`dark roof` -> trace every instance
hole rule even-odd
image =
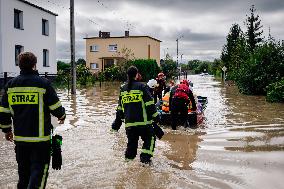
[[[59,15],[48,10],[36,5],[29,2],[25,0],[17,0],[21,2],[22,2],[31,6],[39,9],[46,12],[55,16],[57,16]]]
[[[118,36],[116,37],[110,37],[106,38],[96,37],[87,37],[83,39],[101,39],[116,38],[138,38],[145,37],[155,40],[159,42],[163,42],[155,38],[148,36],[127,36],[129,37],[123,36]]]

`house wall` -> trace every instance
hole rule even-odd
[[[19,73],[19,67],[15,65],[15,45],[20,45],[24,46],[24,51],[29,51],[34,53],[37,57],[37,68],[39,72],[48,72],[53,74],[57,73],[56,58],[56,16],[48,13],[37,8],[17,0],[1,0],[1,25],[0,36],[2,36],[2,40],[1,43],[2,47],[1,52],[1,72],[6,72]],[[14,28],[14,9],[17,9],[23,11],[23,30]],[[45,19],[49,21],[49,36],[42,35],[42,19]],[[43,49],[49,49],[49,67],[43,67]]]
[[[160,58],[160,42],[154,40],[147,37],[127,37],[125,38],[94,38],[86,39],[86,63],[88,67],[90,67],[90,63],[98,63],[100,68],[96,70],[92,70],[95,71],[102,70],[102,61],[101,57],[120,57],[122,56],[118,54],[119,51],[120,53],[123,48],[131,49],[131,52],[134,53],[134,57],[137,59],[148,59],[148,45],[150,45],[150,59],[156,59],[156,60],[159,66]],[[114,45],[117,44],[117,52],[109,52],[108,48],[110,44],[111,45]],[[100,47],[99,48],[98,52],[91,52],[89,47],[93,45],[97,45]]]
[[[3,70],[2,66],[3,62],[2,49],[2,32],[3,34],[2,29],[2,22],[3,16],[2,12],[3,14],[2,6],[3,8],[2,4],[2,0],[0,0],[0,73],[4,72],[1,70]]]

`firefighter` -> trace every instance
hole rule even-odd
[[[51,153],[51,131],[53,127],[51,123],[51,118],[50,113],[58,118],[60,124],[63,124],[66,116],[65,111],[60,102],[55,91],[47,80],[39,76],[36,68],[37,58],[33,53],[25,52],[18,55],[20,71],[20,75],[10,80],[5,87],[5,91],[2,100],[0,108],[0,126],[5,135],[6,140],[15,142],[16,160],[18,164],[18,174],[19,178],[17,186],[19,189],[34,188],[45,188],[47,179]],[[13,133],[11,127],[13,119]]]
[[[161,102],[162,98],[162,93],[164,89],[165,91],[166,87],[165,77],[164,73],[160,72],[158,75],[158,77],[156,79],[158,86],[154,88],[154,102],[156,105],[157,101],[157,97]]]
[[[171,126],[173,130],[176,130],[176,127],[179,119],[183,122],[184,122],[185,127],[189,126],[187,121],[188,109],[189,102],[193,103],[192,104],[192,111],[196,111],[196,105],[193,94],[189,88],[189,82],[186,80],[182,80],[178,86],[173,87],[170,93],[170,97],[169,102],[170,102],[171,120]]]
[[[138,141],[140,136],[143,141],[142,151],[140,155],[140,160],[142,163],[149,164],[151,163],[151,158],[153,155],[155,144],[155,136],[154,131],[152,126],[153,120],[158,119],[158,114],[155,108],[152,96],[147,89],[145,85],[137,81],[138,69],[134,66],[130,66],[127,72],[128,76],[128,82],[121,86],[119,99],[118,110],[122,112],[123,117],[125,121],[126,133],[128,140],[127,147],[125,153],[125,160],[132,160],[137,156]],[[112,127],[112,129],[116,130],[119,128]]]

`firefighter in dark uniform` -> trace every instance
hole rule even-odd
[[[157,101],[157,97],[160,102],[162,99],[162,93],[164,89],[165,91],[166,87],[165,77],[164,73],[160,72],[162,73],[159,73],[157,78],[156,79],[156,80],[158,84],[158,86],[154,88],[154,102],[156,105]]]
[[[147,164],[151,162],[151,158],[153,155],[155,144],[155,136],[152,124],[154,120],[158,119],[158,114],[154,105],[154,102],[152,97],[145,85],[137,81],[138,71],[136,67],[132,66],[127,70],[128,78],[128,82],[121,87],[120,92],[118,109],[121,113],[125,121],[126,133],[128,139],[127,148],[125,152],[125,156],[126,160],[132,160],[137,156],[138,141],[140,136],[143,141],[142,151],[140,155],[140,161]],[[113,126],[112,129],[116,130],[120,129]]]
[[[196,111],[196,105],[192,91],[189,88],[189,82],[186,80],[182,80],[179,85],[176,86],[171,89],[169,101],[171,114],[171,126],[173,130],[176,130],[176,125],[177,127],[178,120],[182,120],[182,122],[184,122],[185,127],[189,127],[187,119],[188,119],[188,106],[190,101],[192,104],[192,111]]]
[[[64,123],[65,117],[65,111],[60,102],[55,91],[47,80],[39,76],[37,71],[35,71],[37,59],[31,52],[20,53],[19,58],[20,75],[10,80],[5,87],[5,91],[1,101],[0,112],[0,126],[5,135],[6,139],[10,141],[14,140],[19,179],[17,187],[20,189],[33,188],[45,188],[47,179],[51,153],[51,131],[53,127],[51,123],[51,118],[50,113],[58,118],[60,124]],[[13,134],[11,126],[12,121],[13,120]]]

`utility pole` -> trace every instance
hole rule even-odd
[[[178,65],[178,58],[179,60],[178,51],[178,44],[179,38],[180,40],[183,36],[184,35],[180,36],[180,37],[176,39],[177,45],[177,67]]]
[[[178,65],[178,42],[179,38],[176,39],[177,43],[177,67]]]
[[[71,94],[76,94],[76,71],[75,54],[75,33],[74,16],[74,0],[70,0],[70,38],[71,56],[71,76],[72,80],[71,85]]]

